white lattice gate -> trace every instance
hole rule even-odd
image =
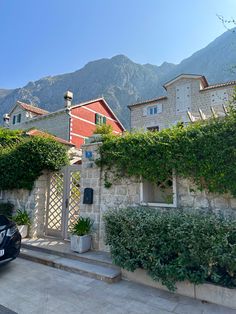
[[[49,236],[53,236],[64,239],[69,239],[69,234],[70,226],[76,221],[79,215],[80,191],[79,181],[80,179],[80,166],[75,165],[71,165],[63,168],[60,172],[53,173],[50,178],[48,193],[48,199],[47,208],[45,233]]]

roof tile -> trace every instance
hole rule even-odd
[[[32,105],[31,105],[18,101],[17,103],[24,109],[28,111],[32,112],[38,115],[43,115],[49,113],[49,112],[43,109],[36,107]]]

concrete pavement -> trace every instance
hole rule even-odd
[[[185,297],[175,295],[171,293],[147,287],[139,284],[123,281],[114,284],[110,284],[90,278],[49,267],[18,258],[14,261],[4,267],[0,268],[0,280],[1,284],[0,295],[0,304],[20,314],[98,314],[195,314],[236,314],[236,310],[205,303]]]

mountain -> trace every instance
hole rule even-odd
[[[0,89],[0,102],[1,100],[2,99],[4,98],[9,94],[14,90],[8,89]]]
[[[74,98],[73,103],[85,101],[103,96],[127,128],[129,125],[129,112],[127,105],[143,100],[153,98],[165,94],[165,91],[162,86],[165,82],[182,73],[200,74],[205,75],[210,84],[214,83],[223,82],[230,80],[236,80],[236,33],[232,31],[227,31],[208,45],[177,65],[165,62],[160,66],[148,64],[141,65],[132,61],[123,55],[119,55],[115,56],[110,59],[102,59],[90,62],[81,69],[72,73],[55,76],[46,77],[34,82],[29,82],[25,87],[13,90],[6,90],[0,89],[0,116],[5,113],[12,107],[17,100],[28,102],[47,110],[54,111],[63,107],[63,95],[66,90],[71,90],[74,94]]]

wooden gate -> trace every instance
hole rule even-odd
[[[80,187],[79,183],[80,179],[80,166],[76,165],[71,165],[63,168],[60,172],[54,173],[51,175],[49,184],[48,193],[47,211],[46,218],[46,226],[45,231],[46,235],[55,237],[63,239],[69,239],[69,231],[72,224],[78,219],[79,215],[80,191]]]

